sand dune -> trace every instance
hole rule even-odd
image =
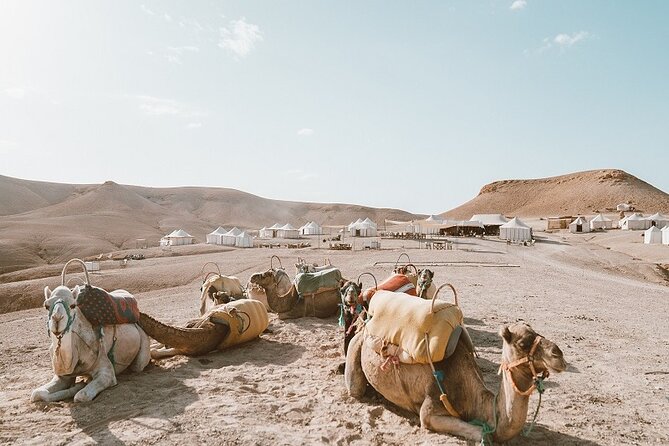
[[[494,182],[484,186],[477,197],[443,214],[450,218],[469,218],[476,213],[500,213],[528,217],[540,217],[585,214],[604,212],[620,203],[627,203],[644,212],[669,212],[669,195],[636,177],[621,170],[604,169],[581,172],[541,179],[517,180],[506,180]]]

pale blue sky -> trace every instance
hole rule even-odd
[[[288,200],[355,203],[427,213],[443,212],[474,197],[483,184],[500,179],[541,177],[597,168],[621,168],[669,192],[669,146],[669,2],[554,1],[416,2],[359,1],[115,2],[1,0],[0,15],[0,174],[30,179],[77,183],[115,182],[151,186],[205,185],[235,188],[266,197]]]

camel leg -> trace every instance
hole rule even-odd
[[[139,332],[140,342],[140,347],[138,352],[129,367],[134,372],[141,372],[149,363],[151,359],[151,355],[150,340],[148,336],[141,328],[137,327]]]
[[[50,382],[32,391],[30,400],[33,402],[40,401],[59,401],[52,398],[51,394],[71,388],[75,383],[76,377],[63,377],[55,375]]]
[[[116,385],[117,383],[114,367],[108,358],[104,348],[100,348],[97,362],[98,366],[96,370],[92,373],[92,379],[83,389],[76,393],[74,397],[74,402],[87,402],[92,401],[102,390]]]
[[[358,333],[352,339],[347,352],[345,369],[344,373],[346,386],[350,396],[360,399],[364,396],[368,382],[362,369],[361,354],[363,339],[362,333]]]
[[[432,397],[428,395],[421,406],[420,415],[421,426],[429,430],[440,433],[446,433],[464,438],[472,441],[480,442],[482,437],[482,432],[480,427],[472,425],[458,418],[453,417],[447,414],[440,400],[435,401]]]
[[[181,353],[175,348],[162,348],[160,349],[154,349],[150,351],[150,355],[151,359],[157,360],[166,358],[174,356]]]

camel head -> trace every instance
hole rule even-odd
[[[434,272],[428,269],[423,269],[418,271],[417,288],[417,292],[420,296],[424,290],[427,291],[430,287],[432,285],[434,276]]]
[[[44,306],[49,313],[48,326],[49,332],[58,338],[70,331],[76,315],[76,300],[79,293],[79,287],[78,285],[72,290],[65,286],[59,286],[52,291],[47,285],[44,290],[45,299]]]
[[[257,285],[265,289],[272,289],[276,287],[279,283],[281,274],[285,275],[286,274],[283,270],[279,269],[270,269],[266,271],[261,273],[256,273],[251,276],[249,280],[250,283]]]
[[[556,344],[535,332],[530,325],[523,322],[517,322],[501,329],[499,333],[503,340],[502,357],[502,364],[509,364],[521,370],[529,376],[538,375],[548,376],[548,371],[559,372],[565,371],[567,365],[562,352]],[[517,362],[520,365],[514,366]]]
[[[351,307],[355,306],[359,302],[362,289],[362,284],[351,281],[347,281],[342,284],[340,290],[342,300],[346,306]]]

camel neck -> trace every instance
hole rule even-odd
[[[532,384],[532,378],[521,369],[517,368],[512,371],[502,371],[502,378],[497,399],[496,409],[498,420],[498,424],[493,438],[495,442],[504,442],[518,435],[524,426],[527,416],[528,410],[529,396],[523,396],[515,391],[510,378],[510,373],[513,373],[513,378],[519,389],[528,389]]]

